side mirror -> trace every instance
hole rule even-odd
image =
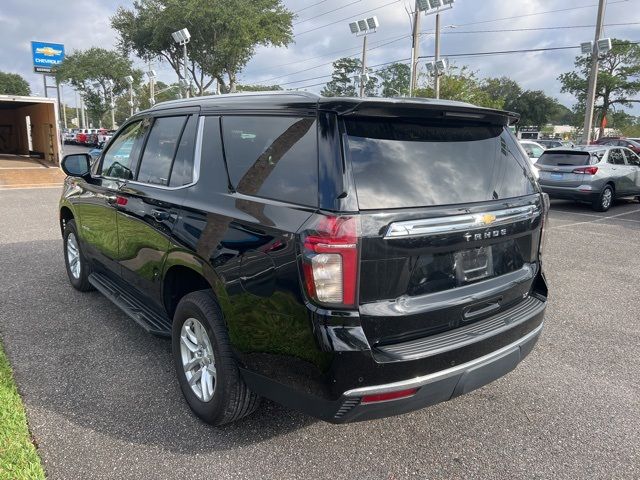
[[[84,177],[88,175],[90,171],[91,161],[92,159],[90,155],[82,153],[84,154],[71,154],[64,157],[61,163],[61,167],[66,175],[76,177]]]

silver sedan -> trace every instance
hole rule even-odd
[[[630,196],[640,196],[640,157],[628,148],[597,145],[593,146],[579,146],[572,149],[558,148],[546,150],[534,165],[539,171],[539,183],[543,191],[553,198],[563,198],[589,202],[596,211],[607,211],[611,206],[615,198]]]

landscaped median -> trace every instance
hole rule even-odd
[[[43,469],[28,429],[25,411],[12,376],[12,372],[7,358],[0,342],[0,480],[44,479],[45,477]]]

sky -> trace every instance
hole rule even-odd
[[[560,92],[559,74],[573,69],[573,62],[580,48],[525,53],[476,55],[484,52],[576,46],[594,38],[598,0],[456,0],[453,8],[441,14],[441,54],[459,66],[467,66],[480,77],[507,76],[516,80],[526,89],[542,90],[569,107],[576,101],[571,95]],[[286,88],[299,88],[318,93],[330,78],[332,61],[344,56],[360,57],[363,40],[350,33],[348,22],[375,15],[381,24],[377,32],[369,36],[368,64],[374,71],[377,65],[398,60],[407,60],[411,54],[411,26],[407,11],[414,0],[283,0],[284,5],[298,15],[294,22],[294,43],[285,48],[261,47],[239,77],[240,84],[279,84]],[[34,40],[64,44],[67,53],[92,47],[115,48],[118,35],[111,29],[109,19],[120,5],[130,7],[132,0],[57,0],[51,3],[40,0],[3,0],[0,15],[0,42],[4,45],[0,60],[0,71],[19,73],[29,81],[34,94],[44,94],[42,76],[32,72],[30,42]],[[640,0],[607,0],[604,36],[640,41]],[[435,16],[421,17],[420,55],[433,55]],[[163,82],[172,83],[178,78],[166,64],[155,62],[153,67]],[[63,94],[68,104],[75,105],[74,93],[68,86]],[[133,57],[135,67],[145,69],[147,64]],[[419,64],[423,72],[426,59]]]

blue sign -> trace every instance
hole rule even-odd
[[[55,68],[63,62],[65,55],[64,45],[44,42],[31,42],[32,48],[32,55],[34,70],[37,73],[51,73]]]

